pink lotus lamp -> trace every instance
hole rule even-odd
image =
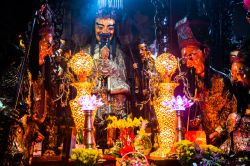
[[[177,113],[177,123],[178,121],[177,128],[177,141],[181,141],[183,138],[182,129],[181,112],[181,111],[185,111],[185,109],[190,107],[194,104],[193,103],[192,101],[188,99],[184,96],[181,97],[179,94],[177,97],[173,96],[171,100],[161,102],[163,106],[168,108],[173,111],[175,110]]]

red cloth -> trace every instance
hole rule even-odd
[[[206,144],[206,135],[204,131],[189,131],[185,133],[185,139],[190,141],[191,142],[196,142],[198,144]]]

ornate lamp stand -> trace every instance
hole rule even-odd
[[[163,107],[162,102],[166,101],[170,101],[173,95],[174,95],[174,91],[175,89],[179,84],[171,81],[172,76],[175,72],[177,68],[177,60],[174,55],[173,55],[169,53],[163,53],[157,57],[155,65],[156,65],[156,69],[159,74],[161,78],[161,84],[160,82],[158,86],[159,92],[158,96],[154,101],[154,107],[159,127],[159,148],[155,151],[150,154],[151,157],[167,157],[170,153],[175,141],[176,135],[176,115],[175,111],[171,111],[171,107]]]
[[[167,157],[171,154],[173,145],[176,140],[176,131],[178,134],[178,140],[182,139],[181,110],[186,110],[184,109],[191,105],[191,101],[184,97],[178,96],[175,99],[174,94],[174,90],[179,84],[175,82],[171,81],[172,76],[175,72],[178,66],[178,62],[175,56],[169,53],[164,53],[157,57],[156,62],[156,70],[160,75],[162,82],[158,86],[159,92],[158,96],[154,102],[154,106],[159,126],[160,131],[159,136],[159,147],[156,151],[151,153],[150,156],[155,157]],[[178,117],[178,122],[177,131],[176,130],[176,125],[177,119]],[[176,119],[176,114],[178,115]]]

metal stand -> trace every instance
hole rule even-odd
[[[176,130],[177,132],[177,142],[181,141],[182,140],[183,140],[182,126],[181,111],[182,110],[176,110],[177,116],[177,126]]]
[[[83,129],[84,133],[84,144],[87,149],[96,149],[95,139],[94,134],[94,129],[92,120],[93,112],[92,110],[85,110],[84,113],[85,118],[84,131]]]

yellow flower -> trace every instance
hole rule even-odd
[[[200,145],[200,148],[205,151],[217,153],[222,153],[222,151],[218,148],[212,145]]]
[[[81,162],[85,164],[95,164],[101,157],[101,156],[100,152],[96,149],[90,149],[78,148],[74,148],[76,149],[72,149],[72,153],[71,158],[72,160],[76,160]]]
[[[77,158],[76,154],[72,154],[71,158],[72,160],[76,160]]]
[[[147,135],[147,134],[144,129],[139,129],[141,130],[137,131],[137,134],[141,136],[143,136]]]

